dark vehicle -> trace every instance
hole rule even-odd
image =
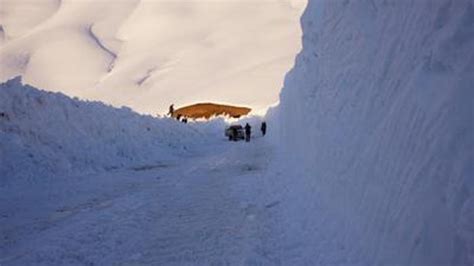
[[[231,125],[231,126],[226,128],[225,131],[225,136],[228,137],[229,141],[233,141],[244,140],[245,138],[245,133],[244,128],[240,125]]]

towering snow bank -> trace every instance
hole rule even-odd
[[[205,139],[201,133],[190,125],[184,125],[172,119],[159,119],[148,116],[141,116],[127,108],[118,109],[110,107],[98,102],[86,102],[69,98],[61,94],[41,91],[27,85],[22,85],[19,77],[0,85],[0,186],[11,184],[14,179],[16,185],[22,181],[41,182],[54,175],[80,171],[91,171],[124,167],[142,167],[159,165],[177,155],[184,155]]]
[[[271,182],[279,181],[281,188],[277,196],[287,199],[288,211],[281,213],[288,243],[296,243],[293,247],[302,246],[293,258],[296,262],[308,262],[324,264],[401,265],[472,265],[474,261],[474,113],[473,109],[474,91],[474,4],[472,0],[352,1],[310,1],[302,19],[303,36],[303,50],[298,56],[294,69],[287,75],[277,115],[281,127],[282,159],[292,165],[281,170],[286,174],[276,173]]]

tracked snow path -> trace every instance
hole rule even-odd
[[[14,198],[0,197],[0,208],[7,211],[0,218],[1,235],[0,244],[0,265],[57,265],[61,264],[100,265],[142,264],[165,265],[209,265],[274,264],[270,257],[266,255],[264,245],[267,228],[266,214],[273,206],[258,204],[256,200],[262,189],[262,175],[272,154],[270,145],[260,138],[250,143],[228,143],[223,140],[206,148],[202,154],[161,165],[153,165],[107,173],[96,176],[84,176],[68,177],[64,183],[45,184],[40,193],[37,187],[24,189]]]

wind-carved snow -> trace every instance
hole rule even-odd
[[[158,69],[155,67],[152,68],[146,71],[145,75],[141,78],[136,81],[137,85],[142,86],[142,84],[143,84],[152,77],[153,73]]]
[[[90,25],[87,30],[89,35],[102,50],[109,55],[110,59],[110,61],[107,68],[109,73],[110,72],[111,72],[114,66],[115,61],[117,57],[117,55],[111,50],[104,45],[98,36],[94,32],[94,24],[92,25]]]
[[[284,74],[293,65],[294,55],[299,49],[300,32],[298,20],[305,4],[305,0],[265,1],[256,2],[242,1],[142,1],[130,0],[114,2],[106,1],[56,1],[36,3],[26,0],[6,0],[8,4],[2,6],[2,11],[9,15],[5,19],[6,36],[0,49],[0,82],[21,74],[25,81],[37,87],[53,91],[60,91],[69,95],[106,102],[115,106],[127,105],[142,113],[166,112],[171,102],[177,106],[203,101],[214,101],[252,106],[256,111],[261,111],[277,101],[278,90],[281,86]],[[11,63],[12,58],[28,53],[32,59],[27,67],[18,67]],[[150,73],[150,69],[155,69],[156,77]]]
[[[2,45],[6,38],[4,30],[3,25],[0,25],[0,45]]]
[[[46,22],[60,9],[62,1],[60,0],[25,1],[9,0],[2,0],[0,7],[2,29],[6,40],[14,39],[29,34]]]
[[[302,19],[303,35],[303,50],[298,56],[294,69],[287,75],[279,106],[270,112],[273,122],[281,127],[270,132],[282,146],[272,174],[268,175],[269,192],[275,194],[267,201],[280,200],[281,213],[273,219],[281,234],[274,239],[280,244],[282,264],[317,265],[472,265],[474,261],[474,181],[474,115],[473,111],[474,85],[474,3],[468,0],[452,1],[391,1],[310,1]]]

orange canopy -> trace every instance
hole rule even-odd
[[[173,117],[181,116],[194,119],[203,118],[209,119],[211,116],[226,115],[236,118],[239,118],[240,116],[247,115],[252,109],[245,107],[239,107],[227,105],[218,104],[210,103],[199,103],[188,106],[180,108],[174,111]]]

